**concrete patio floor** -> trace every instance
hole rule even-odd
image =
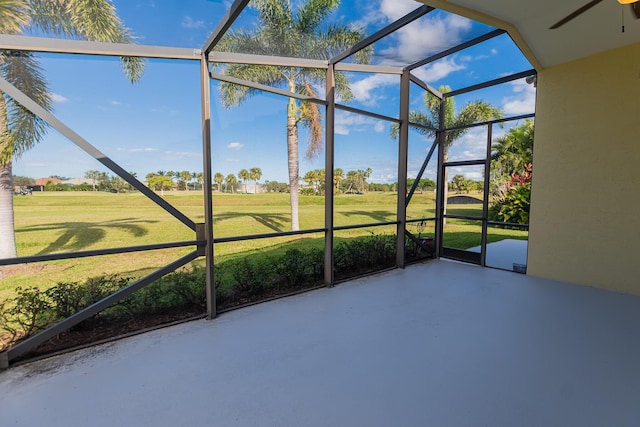
[[[196,321],[18,367],[0,373],[0,426],[491,426],[640,426],[640,297],[621,294],[440,260],[357,280],[340,285],[227,313],[212,321]]]

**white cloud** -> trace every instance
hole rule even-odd
[[[479,180],[483,179],[483,173],[480,167],[453,167],[449,170],[448,179],[450,182],[454,175],[463,175],[466,179],[473,180]]]
[[[425,67],[420,68],[414,71],[414,73],[417,77],[426,82],[434,82],[443,79],[454,72],[466,69],[466,65],[461,63],[457,62],[455,57],[451,58],[447,58],[433,63]]]
[[[399,76],[388,74],[376,74],[358,81],[351,83],[351,89],[354,96],[355,100],[369,106],[376,105],[378,100],[382,99],[382,96],[373,94],[374,89],[380,89],[392,85],[399,85],[400,81]]]
[[[200,20],[195,20],[190,16],[186,15],[188,16],[184,16],[181,25],[183,28],[196,29],[203,28],[206,26],[205,25],[204,21]]]
[[[487,132],[486,127],[476,127],[471,129],[453,143],[449,150],[449,160],[452,161],[479,160],[486,157]]]
[[[121,105],[121,102],[120,102],[116,100],[113,100],[109,103],[112,105],[116,106]]]
[[[365,116],[339,110],[336,110],[334,128],[336,134],[347,135],[352,131],[357,132],[367,131],[373,129],[375,132],[380,133],[384,132],[387,128],[385,122]]]
[[[69,99],[61,95],[56,93],[52,93],[51,96],[52,101],[58,103],[65,103],[65,102],[69,101]]]
[[[228,150],[229,149],[234,150],[241,150],[244,146],[244,144],[237,142],[233,142],[227,145]]]
[[[492,49],[490,50],[492,51],[490,51],[492,55],[496,55],[498,54],[498,50],[494,48]]]
[[[394,21],[423,5],[413,0],[382,0],[380,6],[380,12],[390,21]]]
[[[443,17],[436,16],[420,19],[396,31],[393,36],[395,42],[393,46],[381,51],[383,55],[394,59],[394,62],[410,63],[424,58],[458,44],[462,41],[462,35],[471,29],[472,21],[455,15],[447,15]]]
[[[512,96],[507,96],[502,99],[502,108],[506,115],[515,115],[533,113],[535,110],[535,104],[536,90],[534,86],[526,83],[525,79],[522,79],[511,82],[513,94]]]
[[[127,148],[119,147],[115,149],[117,150],[116,151],[133,153],[142,152],[152,152],[157,151],[157,149],[148,147],[146,148]]]
[[[241,161],[238,159],[229,158],[225,158],[224,160],[225,162],[238,163]]]

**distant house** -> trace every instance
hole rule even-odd
[[[93,181],[91,179],[83,178],[74,178],[63,181],[60,183],[65,184],[73,186],[85,184],[92,185]]]
[[[54,183],[52,184],[57,184],[62,182],[62,180],[58,178],[48,177],[46,178],[38,178],[34,180],[33,190],[36,191],[44,191],[45,187],[45,185],[49,182]]]

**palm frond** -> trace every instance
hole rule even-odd
[[[289,1],[287,0],[254,0],[249,4],[258,11],[260,20],[263,28],[265,28],[272,32],[282,34],[292,29],[293,25],[293,18]]]
[[[257,83],[271,85],[276,85],[281,84],[287,80],[280,67],[260,65],[232,64],[225,67],[224,74],[233,77]],[[222,103],[225,108],[229,108],[240,104],[250,96],[260,92],[259,90],[248,87],[226,82],[221,82],[220,87],[220,98]]]
[[[349,85],[349,81],[345,73],[341,72],[337,72],[334,74],[336,94],[338,98],[343,101],[348,101],[353,99],[353,94],[351,90]]]
[[[311,159],[318,155],[321,151],[323,146],[323,131],[320,111],[317,103],[315,103],[306,101],[301,103],[300,110],[300,120],[309,130],[309,137],[307,149],[305,155],[306,159]],[[317,96],[310,84],[306,84],[302,90],[305,95],[317,98]]]
[[[8,134],[3,134],[2,143],[2,158],[10,157],[18,158],[42,139],[46,131],[47,126],[45,122],[4,93],[2,102],[6,103],[4,112]],[[30,53],[22,52],[20,54],[4,55],[0,63],[0,73],[5,79],[48,111],[52,111],[52,101],[46,83],[36,56]]]
[[[319,43],[317,49],[322,49],[322,55],[318,54],[318,58],[324,59],[328,59],[346,51],[362,40],[365,36],[364,31],[347,27],[343,25],[336,24],[331,26],[325,31],[320,32],[318,37]],[[373,53],[373,47],[369,46],[354,55],[354,59],[359,63],[368,63]]]
[[[331,12],[339,6],[339,0],[308,0],[307,2],[301,5],[296,14],[295,22],[295,26],[299,33],[313,35],[316,31],[318,27]]]
[[[132,43],[134,38],[130,31],[119,18],[114,5],[109,0],[30,0],[31,10],[31,21],[29,26],[31,30],[38,30],[46,33],[93,41],[117,43]],[[136,57],[122,57],[121,63],[127,77],[133,82],[138,82],[144,70],[144,60]]]
[[[485,101],[476,100],[468,102],[452,120],[448,127],[454,127],[454,128],[471,125],[471,124],[486,121],[502,118],[504,115],[501,109],[492,105]],[[467,132],[469,128],[463,128],[461,129],[457,129],[447,132],[447,146]]]
[[[14,34],[19,32],[21,28],[29,23],[28,6],[24,0],[0,0],[0,33],[5,34]]]
[[[114,5],[110,2],[106,0],[69,0],[67,4],[68,13],[71,24],[80,37],[87,40],[104,42],[121,43],[130,43],[134,40],[130,31],[122,22],[118,16]],[[133,82],[138,82],[144,70],[144,60],[136,57],[122,57],[121,62],[122,66],[128,78]]]

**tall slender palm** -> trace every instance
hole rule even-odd
[[[218,50],[288,57],[297,57],[317,59],[328,59],[350,48],[364,37],[363,31],[342,25],[323,25],[324,21],[339,6],[339,0],[306,0],[294,9],[290,0],[254,0],[251,4],[257,11],[260,25],[254,29],[230,33],[222,39]],[[321,116],[317,104],[299,101],[289,97],[287,112],[287,142],[291,213],[291,230],[299,230],[298,207],[299,177],[298,123],[309,128],[309,143],[305,155],[311,159],[322,150],[322,137]],[[222,72],[230,76],[264,84],[283,87],[290,92],[316,97],[313,85],[323,85],[326,73],[322,70],[296,67],[234,64],[226,67]],[[238,105],[259,91],[248,87],[221,82],[220,90],[223,105],[228,108]],[[336,94],[344,100],[352,97],[347,78],[342,73],[336,73]],[[354,56],[360,62],[368,62],[371,53],[371,49],[364,49]]]
[[[254,182],[254,193],[257,194],[258,192],[258,181],[261,177],[262,176],[262,172],[261,168],[256,167],[252,167],[254,168],[251,168],[249,173],[250,175],[250,180],[251,178]]]
[[[121,22],[112,3],[107,0],[0,0],[0,33],[17,34],[31,32],[58,35],[95,41],[129,43],[132,38],[130,31]],[[16,257],[16,249],[14,228],[12,162],[41,141],[47,130],[45,123],[11,98],[0,91],[0,258]],[[52,111],[52,99],[36,55],[30,52],[0,51],[0,75],[46,109]],[[144,62],[135,58],[122,58],[122,64],[127,75],[132,82],[138,81],[144,68]]]
[[[471,124],[500,118],[504,116],[501,109],[481,100],[470,101],[457,112],[454,97],[447,97],[444,102],[444,114],[443,123],[445,129],[456,128],[446,132],[444,136],[443,156],[446,163],[448,159],[449,150],[453,143],[467,133],[469,129],[463,127]],[[424,96],[425,111],[410,111],[409,121],[437,129],[440,125],[440,107],[441,101],[433,95],[427,92]],[[444,211],[446,214],[448,172],[445,167],[444,180]],[[411,128],[422,134],[431,137],[435,137],[435,132],[427,129],[419,128]],[[441,86],[438,90],[443,94],[451,91],[450,86]],[[398,125],[393,125],[392,130],[392,135],[395,139],[398,134]]]
[[[225,178],[225,183],[228,190],[228,186],[231,186],[231,192],[234,193],[234,189],[237,182],[236,176],[233,174],[228,174]]]
[[[214,181],[218,186],[218,192],[220,192],[222,191],[221,186],[224,180],[224,177],[222,173],[218,172],[214,175],[213,179]]]
[[[334,170],[333,177],[333,181],[335,189],[335,192],[338,193],[340,189],[340,185],[345,176],[342,168],[335,168]]]
[[[245,169],[241,169],[238,173],[238,179],[240,179],[242,181],[245,195],[247,192],[247,187],[246,182],[250,177],[249,171]]]

